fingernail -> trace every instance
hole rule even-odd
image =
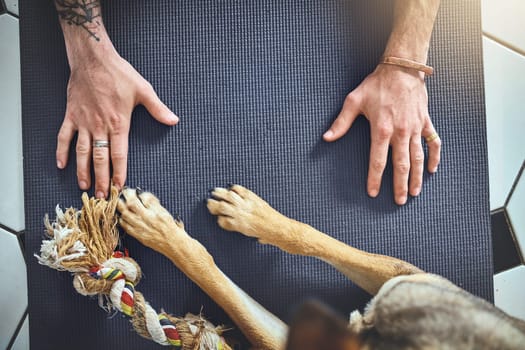
[[[167,117],[171,120],[176,123],[180,120],[179,117],[172,113]]]
[[[88,188],[87,183],[86,181],[80,181],[79,183],[79,187],[84,190]]]
[[[378,190],[376,189],[371,189],[369,192],[369,196],[375,198],[378,194]]]
[[[57,160],[57,167],[60,169],[64,168],[63,167],[63,163],[59,160]]]
[[[419,188],[415,188],[413,192],[414,194],[412,195],[417,196],[420,194],[421,188],[417,187]]]
[[[105,195],[103,191],[97,191],[96,196],[96,198],[103,199],[101,198],[105,198]]]
[[[433,173],[437,172],[437,167],[434,167],[431,171],[431,173]]]
[[[328,130],[328,131],[324,133],[323,137],[325,138],[329,138],[333,136],[333,134],[334,134],[332,130]]]
[[[397,201],[399,205],[402,205],[406,203],[407,199],[407,197],[405,196],[401,196],[397,198]]]

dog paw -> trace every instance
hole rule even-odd
[[[254,193],[240,185],[233,185],[227,189],[218,187],[214,189],[211,193],[212,198],[208,199],[207,206],[210,213],[217,216],[219,226],[226,230],[239,232],[248,236],[257,238],[263,243],[270,243],[276,245],[281,234],[279,225],[285,223],[286,218],[275,210],[265,201]]]
[[[143,244],[159,252],[164,253],[167,243],[179,239],[182,234],[186,235],[182,221],[174,219],[171,215],[160,203],[157,197],[150,193],[138,189],[125,188],[122,192],[117,208],[120,215],[119,223],[124,230]]]

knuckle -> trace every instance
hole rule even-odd
[[[432,142],[431,145],[435,148],[441,148],[442,144],[442,142],[440,138],[438,138]]]
[[[122,118],[119,116],[115,114],[114,114],[109,117],[109,122],[111,129],[111,130],[119,131],[122,125]]]
[[[353,104],[357,102],[357,100],[355,96],[355,94],[351,93],[349,93],[345,98],[344,103],[346,103]]]
[[[102,149],[98,149],[96,148],[93,153],[93,161],[95,164],[99,164],[103,163],[107,161],[107,157],[103,150]]]
[[[370,167],[372,171],[377,172],[382,172],[384,168],[385,165],[384,162],[378,159],[372,159],[370,163]]]
[[[402,161],[400,161],[396,163],[395,168],[399,173],[404,174],[408,174],[408,173],[410,169],[410,165],[408,162]]]
[[[115,185],[119,187],[123,186],[125,181],[125,176],[122,174],[120,174],[114,173],[112,180]]]
[[[143,81],[142,79],[142,87],[143,89],[153,91],[154,89],[151,83],[148,81],[144,79]]]
[[[143,80],[143,81],[139,83],[139,87],[142,92],[149,95],[150,94],[155,93],[155,91],[151,83],[150,84],[147,80]]]
[[[397,136],[401,138],[406,138],[410,136],[411,132],[410,127],[409,129],[408,125],[399,125],[401,126],[397,126],[395,131]]]
[[[68,135],[64,129],[61,129],[58,134],[57,137],[58,142],[61,144],[66,144],[70,142],[69,136]]]
[[[406,195],[408,191],[407,184],[402,184],[404,185],[398,185],[394,186],[394,192],[396,195],[397,196],[402,195]]]
[[[80,168],[82,169],[77,169],[77,170],[76,174],[79,181],[84,181],[88,182],[89,174],[87,169],[86,169]]]
[[[423,164],[424,160],[424,156],[422,152],[418,152],[413,155],[413,160],[412,160],[414,164],[419,165]]]
[[[122,161],[127,159],[127,154],[125,151],[117,149],[112,149],[111,152],[111,156],[112,160],[117,161]]]
[[[93,128],[95,132],[95,134],[100,134],[104,133],[106,128],[104,119],[100,117],[95,117],[93,121]]]
[[[90,152],[91,151],[89,145],[86,145],[88,144],[78,142],[76,146],[76,153],[79,155],[88,155]]]
[[[384,141],[389,140],[393,133],[393,129],[391,125],[389,124],[384,123],[377,126],[377,135],[380,140]]]

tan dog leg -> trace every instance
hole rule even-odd
[[[387,256],[368,253],[349,246],[307,225],[286,217],[278,212],[262,199],[247,189],[238,185],[233,185],[230,189],[216,188],[212,193],[213,199],[208,200],[208,208],[211,213],[218,216],[218,224],[226,230],[239,232],[249,236],[258,238],[261,243],[269,243],[289,253],[316,257],[332,265],[358,285],[374,296],[384,283],[395,276],[406,275],[424,272],[414,266],[401,260]]]
[[[163,254],[168,258],[218,304],[223,308],[250,341],[254,347],[264,349],[284,349],[288,330],[285,324],[255,301],[237,286],[216,266],[212,257],[202,245],[187,234],[181,221],[175,220],[152,193],[142,193],[138,195],[134,189],[125,189],[118,207],[121,216],[120,223],[127,233],[136,238],[143,244]]]

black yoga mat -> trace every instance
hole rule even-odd
[[[441,274],[469,291],[489,300],[493,298],[488,192],[479,1],[443,0],[432,41],[429,63],[436,68],[436,74],[428,80],[430,114],[444,142],[441,167],[436,175],[425,175],[422,195],[399,208],[393,202],[391,164],[387,169],[379,197],[371,200],[365,191],[370,142],[368,121],[361,117],[345,137],[332,145],[321,141],[321,135],[336,117],[346,94],[373,70],[384,48],[392,23],[392,1],[225,1],[113,0],[104,2],[104,19],[117,50],[152,83],[161,98],[182,118],[180,124],[172,129],[158,124],[140,106],[134,111],[130,139],[128,186],[139,186],[156,194],[170,211],[181,215],[188,231],[210,251],[219,267],[244,290],[278,316],[287,319],[291,306],[306,297],[317,297],[345,314],[364,305],[368,296],[331,267],[314,259],[288,255],[238,234],[222,231],[203,204],[211,187],[238,182],[255,191],[281,212],[311,225],[357,248],[403,258],[430,272]],[[111,318],[97,306],[97,300],[78,295],[73,289],[71,276],[39,265],[32,254],[38,252],[43,233],[42,218],[46,212],[52,213],[56,204],[79,207],[81,193],[76,184],[74,159],[65,171],[55,169],[56,134],[64,117],[68,68],[62,36],[51,0],[20,0],[26,224],[31,344],[33,349],[155,349],[161,347],[136,335],[128,321],[121,315]],[[222,311],[165,258],[126,236],[124,243],[146,274],[138,288],[155,309],[180,315],[201,310],[214,324],[232,324]]]

